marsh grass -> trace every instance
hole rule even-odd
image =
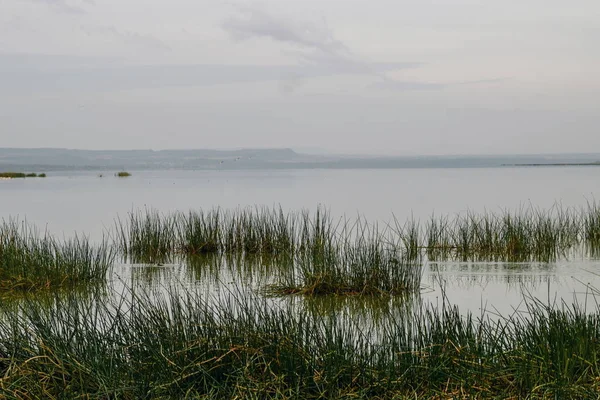
[[[86,238],[76,237],[69,240],[59,241],[46,233],[40,235],[35,229],[17,221],[11,221],[0,224],[0,288],[6,290],[14,290],[25,291],[71,287],[78,285],[106,282],[106,275],[112,264],[114,257],[114,253],[104,241],[97,247],[92,246]]]
[[[31,173],[11,172],[0,172],[0,178],[23,178],[36,177],[45,178],[47,174],[43,173],[41,174]]]
[[[375,241],[393,243],[394,251],[400,253],[403,260],[421,261],[424,255],[431,261],[461,261],[548,262],[567,257],[579,249],[587,249],[591,255],[600,253],[600,206],[591,201],[585,209],[565,208],[557,205],[546,211],[526,206],[516,211],[486,212],[481,213],[467,212],[453,216],[432,216],[424,226],[412,219],[402,223],[394,217],[391,222],[373,235]],[[126,252],[133,248],[137,257],[147,253],[147,258],[154,258],[156,252],[184,255],[223,254],[281,255],[286,254],[303,255],[312,254],[317,257],[327,257],[327,252],[337,253],[337,248],[345,247],[363,233],[364,226],[369,224],[360,218],[333,220],[327,210],[320,208],[313,213],[303,212],[285,212],[280,208],[256,208],[225,210],[218,209],[161,215],[151,210],[131,214],[127,225],[119,220],[117,224],[121,243],[129,242],[129,246],[121,246]],[[172,243],[168,248],[155,246],[160,241]],[[145,241],[152,236],[155,241]]]
[[[397,294],[402,291],[419,289],[423,260],[434,261],[490,262],[550,262],[568,257],[583,249],[590,255],[600,255],[600,209],[595,202],[580,210],[564,208],[559,205],[547,210],[524,207],[516,211],[465,213],[454,217],[434,216],[424,226],[412,219],[402,224],[395,218],[381,228],[360,218],[334,220],[326,209],[319,208],[314,212],[285,213],[281,208],[252,208],[232,210],[216,209],[164,215],[152,210],[131,213],[126,221],[117,220],[118,241],[121,249],[133,262],[161,263],[176,257],[223,255],[283,260],[281,281],[270,287],[273,293],[316,295],[320,294],[365,295]]]
[[[146,209],[147,210],[129,213],[127,221],[122,221],[120,218],[116,220],[116,243],[122,254],[124,254],[128,261],[132,263],[164,263],[170,261],[177,248],[177,219],[173,216],[160,214],[158,211]]]
[[[600,236],[595,236],[594,232],[600,228],[600,219],[596,219],[597,207],[593,202],[585,210],[565,209],[558,205],[548,210],[541,210],[530,207],[515,212],[505,211],[494,213],[487,211],[481,214],[470,212],[458,215],[453,219],[446,217],[431,217],[426,228],[424,249],[426,250],[428,259],[434,261],[452,260],[467,261],[495,261],[516,262],[539,261],[548,262],[567,257],[575,248],[596,248],[600,242]]]
[[[0,328],[0,395],[11,398],[29,397],[158,398],[381,398],[596,398],[599,390],[600,356],[600,311],[589,314],[577,306],[545,305],[532,299],[528,300],[528,312],[501,317],[462,315],[459,310],[444,303],[438,308],[429,307],[389,318],[383,317],[368,330],[332,313],[320,317],[313,313],[298,313],[294,308],[272,308],[265,300],[231,296],[227,301],[211,302],[203,295],[177,290],[164,292],[136,291],[108,303],[104,298],[82,301],[76,298],[57,298],[54,309],[41,308],[34,302],[21,303],[18,310],[5,308]]]
[[[291,269],[282,283],[271,285],[270,289],[273,294],[302,294],[311,296],[322,295],[359,295],[364,296],[397,295],[419,289],[422,275],[422,263],[418,254],[413,251],[413,235],[416,231],[414,224],[395,233],[397,242],[392,242],[387,231],[381,231],[360,218],[350,226],[346,221],[341,230],[321,221],[313,227],[314,232],[306,236],[313,239],[305,241],[307,250],[296,253],[295,268]],[[341,235],[336,235],[336,231],[341,231]],[[315,237],[318,243],[313,243]]]
[[[354,221],[346,219],[333,220],[327,210],[319,208],[314,212],[284,213],[282,209],[250,208],[231,211],[214,210],[164,215],[152,210],[129,214],[128,221],[116,220],[119,248],[134,262],[163,262],[171,257],[189,258],[215,255],[248,259],[259,259],[264,262],[280,265],[282,284],[271,286],[272,291],[282,294],[300,293],[311,295],[330,293],[373,295],[384,294],[397,294],[402,291],[416,289],[420,283],[421,270],[418,243],[418,224],[412,223],[380,229],[359,218]]]

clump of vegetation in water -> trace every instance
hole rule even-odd
[[[333,221],[325,210],[319,209],[314,213],[285,213],[280,209],[257,208],[226,211],[221,209],[164,215],[148,210],[144,213],[132,213],[126,222],[118,221],[117,225],[119,248],[133,259],[145,262],[162,262],[174,256],[223,255],[274,257],[287,260],[281,264],[285,279],[271,288],[275,293],[332,294],[393,294],[419,288],[422,260],[441,261],[446,260],[512,262],[536,261],[549,262],[568,255],[573,249],[587,248],[591,254],[600,254],[600,207],[591,202],[587,208],[579,210],[556,207],[547,211],[529,208],[514,212],[460,214],[452,220],[446,217],[433,217],[423,229],[418,222],[409,221],[403,225],[396,220],[384,229],[379,229],[360,219]]]
[[[26,225],[13,222],[3,222],[0,226],[0,289],[25,291],[71,287],[78,285],[105,282],[107,272],[111,266],[114,258],[112,250],[105,243],[95,249],[86,239],[76,237],[68,241],[60,242],[48,234],[39,235],[31,228]]]
[[[499,213],[486,212],[479,214],[470,212],[456,216],[453,220],[443,217],[432,217],[426,229],[426,243],[424,247],[430,260],[493,261],[506,261],[513,262],[536,261],[550,262],[562,257],[568,256],[569,252],[578,247],[596,249],[600,244],[600,235],[595,234],[600,231],[600,208],[594,203],[589,203],[588,207],[580,210],[572,209],[563,209],[558,205],[547,211],[530,208],[515,212],[506,211]]]
[[[11,172],[0,172],[0,178],[21,178],[38,177],[42,178],[47,177],[45,173],[40,174],[32,173]]]
[[[131,175],[132,174],[126,171],[122,171],[117,173],[116,172],[115,176],[120,177],[130,177]]]
[[[229,212],[217,209],[206,212],[180,213],[165,215],[149,210],[144,213],[131,213],[127,222],[117,220],[118,244],[121,250],[134,261],[162,263],[173,256],[235,255],[249,257],[275,258],[285,273],[285,284],[271,286],[273,293],[302,293],[312,295],[332,293],[373,295],[382,293],[397,294],[406,290],[413,290],[419,288],[421,273],[420,256],[415,236],[418,230],[414,226],[410,232],[396,232],[392,236],[380,231],[364,222],[353,222],[335,223],[324,210],[318,209],[314,215],[307,213],[285,213],[280,209],[246,209]],[[398,242],[392,242],[389,236]]]
[[[202,294],[136,291],[111,301],[103,297],[83,301],[61,295],[52,309],[44,309],[32,302],[22,302],[16,309],[2,304],[3,318],[0,327],[0,395],[10,398],[30,397],[165,398],[365,398],[390,399],[409,398],[596,398],[600,387],[600,309],[588,315],[578,307],[550,307],[530,300],[527,313],[495,318],[464,316],[456,309],[444,304],[438,308],[429,307],[413,313],[391,314],[366,329],[336,313],[325,316],[299,312],[293,308],[272,307],[261,299],[234,298],[224,303],[211,303]]]
[[[268,290],[272,294],[302,294],[311,296],[320,295],[397,295],[420,289],[422,262],[416,249],[416,237],[419,227],[413,222],[404,226],[401,230],[394,232],[395,241],[383,232],[359,219],[350,227],[346,226],[340,230],[343,234],[339,235],[326,217],[320,220],[318,212],[313,226],[301,236],[301,248],[295,255],[294,268],[290,268],[284,276],[282,283],[271,285]]]
[[[138,211],[130,213],[128,221],[116,220],[116,228],[118,241],[117,246],[123,254],[130,258],[130,261],[136,263],[161,263],[169,260],[176,251],[177,244],[176,237],[176,216],[164,216],[153,210],[145,210],[145,212]]]

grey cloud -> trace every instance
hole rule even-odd
[[[81,28],[83,32],[90,36],[99,35],[107,35],[118,39],[129,45],[138,46],[151,49],[166,51],[172,50],[170,46],[169,46],[161,40],[151,35],[130,31],[123,31],[119,30],[114,26],[82,26]]]
[[[370,86],[377,89],[392,90],[401,91],[418,90],[435,90],[444,88],[448,85],[439,83],[416,82],[406,81],[401,81],[386,79],[379,82],[375,83]]]
[[[238,6],[236,15],[222,23],[222,28],[237,40],[248,40],[256,38],[264,38],[290,45],[297,51],[301,61],[308,64],[327,65],[342,69],[342,72],[356,72],[360,73],[371,72],[368,64],[353,53],[346,44],[335,38],[334,34],[324,20],[317,22],[295,20],[281,16],[276,16],[264,10],[245,6]]]
[[[496,78],[479,80],[452,82],[444,83],[424,82],[402,81],[395,80],[384,78],[382,81],[372,84],[371,87],[385,90],[405,91],[424,90],[439,90],[451,86],[468,85],[490,83],[498,83],[506,81],[511,78]]]
[[[274,17],[268,13],[258,9],[247,7],[238,7],[239,13],[236,17],[229,19],[223,23],[223,28],[235,38],[240,40],[258,37],[264,37],[302,47],[317,49],[327,53],[341,53],[348,52],[347,47],[341,42],[335,39],[333,35],[324,22],[320,24],[289,20]]]
[[[188,65],[172,66],[164,65],[142,66],[129,66],[119,65],[116,61],[111,66],[108,59],[97,63],[89,62],[85,59],[67,57],[62,61],[58,56],[34,56],[30,61],[27,55],[0,54],[0,94],[63,91],[101,91],[184,86],[202,86],[222,84],[260,82],[289,80],[291,84],[282,86],[283,92],[291,93],[304,79],[334,75],[339,73],[338,69],[329,66],[311,65],[289,66],[213,65]],[[374,63],[370,68],[376,71],[388,71],[414,67],[414,63],[395,63],[379,64]]]
[[[91,0],[83,0],[72,2],[65,0],[27,0],[34,3],[44,4],[59,12],[70,14],[85,14],[86,10],[81,6],[83,4],[93,5],[95,1]],[[71,3],[78,3],[79,5],[74,5]]]
[[[404,86],[408,83],[396,83],[384,75],[382,69],[354,54],[346,44],[337,39],[324,20],[319,22],[298,21],[285,17],[273,15],[262,9],[243,6],[237,8],[238,14],[222,23],[222,28],[237,40],[247,40],[255,38],[265,38],[291,45],[298,51],[299,57],[303,64],[325,66],[334,70],[339,74],[346,73],[370,75],[383,79],[391,85]],[[286,93],[290,93],[299,85],[297,81],[292,80],[291,82],[284,82],[280,85]],[[411,63],[413,67],[417,67],[421,63]],[[424,84],[412,84],[421,88]]]

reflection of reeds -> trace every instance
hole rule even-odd
[[[77,237],[73,239],[61,242],[48,234],[39,235],[26,224],[12,221],[1,223],[0,228],[0,288],[25,291],[48,288],[71,287],[77,285],[105,282],[107,273],[113,262],[113,252],[104,241],[99,247],[92,246],[86,238]]]
[[[463,316],[458,309],[446,305],[379,318],[370,328],[355,324],[351,318],[339,318],[336,312],[325,314],[299,312],[293,308],[273,308],[265,300],[236,297],[216,304],[208,301],[204,295],[178,291],[146,292],[137,290],[110,302],[103,298],[82,301],[75,298],[57,298],[53,309],[42,308],[31,302],[24,302],[16,309],[0,305],[3,319],[0,325],[0,395],[9,398],[72,398],[81,397],[104,398],[339,398],[345,397],[360,398],[596,398],[600,388],[597,378],[600,374],[600,310],[589,316],[579,307],[547,306],[528,299],[528,312],[493,319]]]

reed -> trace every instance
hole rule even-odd
[[[127,220],[123,221],[119,218],[115,221],[116,229],[116,246],[125,257],[132,263],[161,263],[169,261],[177,249],[177,220],[175,216],[171,215],[163,215],[155,210],[147,209],[144,211],[138,211],[129,213]]]
[[[28,291],[40,289],[71,287],[76,285],[105,282],[107,273],[112,265],[114,254],[104,240],[99,247],[92,246],[86,238],[82,238],[77,236],[73,239],[60,242],[48,234],[39,235],[35,230],[26,224],[15,221],[11,221],[0,224],[0,289]]]
[[[439,308],[430,307],[380,320],[370,328],[362,328],[335,313],[320,316],[313,313],[299,313],[292,307],[273,307],[262,299],[231,296],[228,300],[213,303],[203,295],[177,290],[164,293],[136,291],[110,302],[103,298],[82,301],[76,298],[57,298],[55,309],[40,308],[33,302],[23,302],[17,310],[1,308],[3,315],[0,331],[0,395],[11,398],[35,397],[154,398],[374,398],[595,398],[600,388],[597,377],[600,373],[600,309],[589,314],[577,306],[545,305],[530,299],[528,313],[496,318],[465,316],[445,303]]]
[[[341,235],[337,234],[338,229],[329,223],[327,218],[317,217],[312,232],[305,233],[302,237],[307,239],[301,241],[300,252],[296,254],[295,265],[282,283],[275,284],[270,287],[272,294],[330,295],[397,295],[405,292],[419,290],[422,272],[422,264],[413,249],[413,242],[416,231],[413,226],[395,243],[388,240],[384,232],[360,219],[350,226],[346,222],[340,231]]]
[[[46,177],[45,173],[40,174],[32,173],[11,172],[0,172],[0,178],[18,178],[39,177]]]
[[[425,249],[430,260],[436,261],[449,260],[472,261],[505,261],[509,262],[540,261],[549,262],[568,255],[572,249],[598,240],[586,234],[600,221],[590,220],[591,212],[587,210],[577,211],[556,206],[546,211],[532,208],[522,209],[516,212],[505,211],[498,213],[485,212],[481,214],[469,212],[458,215],[452,220],[447,217],[432,217],[427,226],[425,235],[426,241]],[[581,221],[590,221],[589,227]]]

